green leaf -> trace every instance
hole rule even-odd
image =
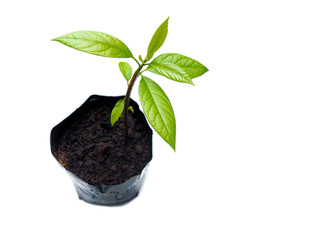
[[[125,102],[124,100],[126,99],[122,99],[118,101],[115,105],[111,113],[111,125],[113,126],[118,120],[122,114],[124,109]]]
[[[129,106],[128,109],[129,110],[133,113],[131,114],[134,114],[134,108],[131,106]]]
[[[124,77],[127,81],[127,83],[130,79],[132,75],[132,69],[130,65],[128,63],[124,62],[120,62],[119,65],[120,70]]]
[[[146,61],[150,60],[155,52],[162,46],[166,38],[168,31],[168,26],[169,16],[159,27],[154,34],[149,44],[147,54]]]
[[[193,85],[192,79],[188,73],[182,68],[175,64],[174,64],[167,62],[154,62],[152,61],[146,70],[147,70],[156,74],[158,74],[167,78],[178,82],[187,83]]]
[[[140,81],[139,88],[139,96],[142,107],[145,114],[150,124],[161,137],[175,150],[176,127],[176,123],[174,113],[170,102],[168,98],[164,92],[159,85],[152,80],[148,78],[143,76]]]
[[[180,54],[172,53],[165,53],[167,54],[162,54],[155,58],[151,63],[151,64],[155,64],[168,63],[173,64],[179,67],[185,71],[191,78],[195,78],[200,76],[209,70],[203,65],[199,62],[193,59]]]
[[[100,32],[88,31],[80,31],[76,32],[73,32],[51,40],[57,41],[75,49],[92,54],[105,57],[120,58],[129,58],[133,56],[131,52],[127,46],[123,42],[116,38],[112,36],[105,33]]]

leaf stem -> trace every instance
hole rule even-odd
[[[132,77],[128,86],[128,87],[125,98],[124,115],[124,119],[123,117],[124,123],[124,142],[126,145],[128,138],[128,132],[127,117],[129,105],[131,92],[135,81],[137,77],[138,77],[141,70],[145,64],[143,63],[141,64],[139,64],[139,66],[137,70],[134,73]]]
[[[136,61],[136,62],[139,66],[140,67],[141,66],[139,62],[136,58],[132,56],[132,59]]]
[[[138,74],[142,76],[142,73],[146,71],[148,69],[146,69],[142,71]]]

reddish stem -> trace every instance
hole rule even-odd
[[[123,117],[124,123],[124,142],[127,143],[128,137],[128,132],[127,117],[129,105],[131,92],[136,79],[142,68],[143,68],[144,64],[141,64],[137,70],[134,73],[129,83],[125,98],[124,115],[124,119]]]

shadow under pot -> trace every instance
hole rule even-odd
[[[144,115],[140,110],[138,104],[131,99],[129,104],[133,109],[133,113],[128,111],[128,138],[126,143],[124,143],[124,130],[123,117],[111,127],[110,118],[111,112],[117,101],[124,98],[124,96],[115,97],[111,97],[92,95],[74,112],[68,117],[52,129],[50,138],[51,152],[58,162],[65,168],[72,179],[76,189],[79,198],[91,204],[104,205],[118,205],[123,204],[131,200],[137,196],[143,183],[148,164],[152,158],[152,131],[148,124]]]

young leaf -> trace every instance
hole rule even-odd
[[[133,56],[131,52],[127,46],[123,42],[116,38],[112,36],[105,33],[100,32],[88,31],[80,31],[76,32],[73,32],[51,40],[57,41],[75,49],[92,54],[105,57],[120,58],[129,58]]]
[[[190,76],[184,69],[175,64],[174,64],[167,62],[151,62],[147,69],[145,69],[156,74],[162,75],[163,76],[167,78],[178,82],[187,83],[194,85]]]
[[[168,24],[169,16],[159,27],[154,34],[149,44],[147,54],[146,61],[150,60],[155,52],[162,46],[166,38],[168,31]]]
[[[131,106],[129,106],[128,109],[129,110],[133,113],[131,114],[134,114],[134,108]]]
[[[150,124],[161,137],[175,150],[176,127],[176,123],[174,113],[170,102],[168,98],[164,92],[159,85],[152,80],[148,78],[143,76],[140,81],[139,88],[139,96],[142,107],[145,114]]]
[[[124,77],[127,81],[127,83],[130,79],[132,75],[132,69],[130,65],[128,63],[124,62],[120,62],[119,65],[120,70]]]
[[[123,112],[125,103],[124,99],[122,99],[118,101],[115,105],[111,113],[111,125],[113,126],[118,120],[122,114]]]
[[[200,76],[209,70],[203,65],[199,62],[191,58],[184,56],[180,54],[170,53],[165,53],[167,54],[162,54],[155,58],[151,63],[151,64],[155,64],[168,63],[173,64],[179,67],[185,71],[191,78],[195,78]]]

